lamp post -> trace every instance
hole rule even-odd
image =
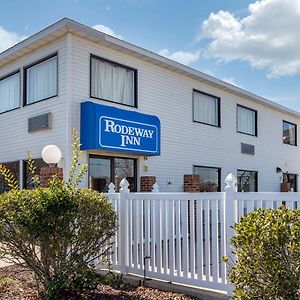
[[[42,167],[40,171],[40,182],[42,187],[46,187],[49,185],[49,181],[51,180],[53,176],[57,176],[58,178],[62,180],[63,178],[63,169],[58,167],[56,167],[56,165],[60,160],[62,156],[62,152],[61,152],[60,148],[55,145],[48,145],[43,148],[42,153],[42,158],[44,162],[48,164],[48,167]]]

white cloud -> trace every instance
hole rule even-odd
[[[123,38],[122,36],[115,33],[111,28],[104,25],[98,24],[100,25],[94,25],[92,28],[107,34],[120,39],[124,39]]]
[[[222,79],[222,80],[232,85],[236,86],[240,88],[243,88],[242,85],[238,84],[234,78],[232,77],[225,77],[223,78]]]
[[[0,25],[0,52],[1,52],[9,48],[26,38],[25,36],[21,36],[16,33],[7,31],[2,27]]]
[[[300,73],[300,37],[299,33],[300,21],[300,0],[259,0],[249,5],[248,9],[249,13],[247,17],[240,19],[229,12],[224,11],[220,11],[216,13],[211,13],[208,19],[203,22],[198,38],[198,40],[209,37],[210,41],[204,53],[209,57],[215,58],[220,61],[227,62],[234,60],[240,60],[248,62],[253,68],[266,69],[269,77],[277,77],[287,75],[294,75]]]
[[[158,54],[159,54],[173,60],[186,65],[189,65],[199,60],[200,56],[200,51],[192,52],[179,51],[171,53],[168,49],[163,49],[158,52]]]

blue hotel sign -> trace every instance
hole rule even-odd
[[[160,121],[156,116],[139,113],[134,111],[130,111],[114,107],[97,104],[90,102],[81,103],[81,150],[98,149],[134,153],[146,155],[160,155]]]

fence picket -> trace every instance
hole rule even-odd
[[[195,212],[195,202],[196,201],[192,200],[190,202],[190,228],[189,226],[190,234],[189,241],[190,241],[189,245],[190,251],[190,266],[191,278],[195,278],[195,253],[196,245],[195,247],[196,242],[195,229],[195,217],[196,219]]]
[[[188,201],[190,200],[183,200],[182,202],[181,200],[182,206],[182,210],[181,214],[182,222],[182,263],[183,277],[188,277],[189,266],[189,262],[188,243]]]
[[[180,203],[178,200],[176,203],[176,236],[176,266],[177,276],[180,277],[181,277],[181,228],[180,207]]]
[[[204,217],[205,237],[205,253],[205,277],[207,281],[210,281],[210,249],[211,251],[210,244],[210,205],[209,201],[205,201],[204,204]]]
[[[169,263],[170,267],[170,275],[173,276],[175,275],[175,232],[174,228],[175,224],[175,215],[174,217],[175,212],[174,205],[174,201],[172,200],[170,201],[169,202],[169,207],[170,215],[168,227],[169,227],[170,239]]]

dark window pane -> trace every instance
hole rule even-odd
[[[285,121],[283,121],[283,143],[292,145],[296,145],[296,125]]]
[[[24,176],[23,180],[24,184],[24,186],[23,184],[24,189],[31,189],[35,188],[32,174],[30,173],[28,168],[27,161],[24,161],[23,164],[24,173],[23,171]],[[45,163],[42,158],[37,158],[39,159],[33,159],[33,161],[35,169],[35,174],[39,176],[40,176],[40,171],[42,167],[48,167],[48,164]]]
[[[218,168],[212,168],[204,167],[194,166],[194,174],[199,175],[200,179],[200,192],[218,192],[220,189],[219,183],[220,169]]]
[[[129,186],[130,191],[136,191],[135,184],[135,161],[132,159],[115,158],[114,161],[114,174],[115,176],[114,181],[116,186],[116,190],[119,190],[120,183],[123,178],[126,178],[130,185]]]
[[[19,182],[19,161],[12,161],[14,162],[1,163],[8,169],[9,169],[14,176],[17,181]],[[7,181],[4,179],[2,175],[0,175],[0,193],[2,193],[10,190],[11,189],[8,185]]]
[[[289,183],[290,185],[290,190],[296,192],[297,192],[297,176],[298,176],[297,174],[283,173],[283,182],[285,183]]]
[[[100,192],[107,192],[108,190],[108,185],[110,184],[111,180],[111,161],[110,159],[98,158],[90,158],[89,161],[89,187]]]
[[[257,173],[256,171],[238,170],[237,171],[238,191],[241,192],[257,192]]]

